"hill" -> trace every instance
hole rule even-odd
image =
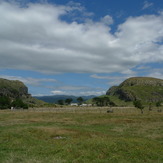
[[[30,96],[30,94],[28,94],[28,89],[21,81],[15,80],[9,80],[0,78],[0,96],[7,96],[12,98],[23,97],[23,96],[26,97]]]
[[[70,98],[74,101],[71,101],[75,103],[77,102],[77,98],[79,98],[77,96],[65,95],[56,95],[52,96],[33,96],[36,98],[45,102],[50,103],[57,103],[59,99],[60,100],[65,100]],[[84,101],[86,101],[95,97],[96,96],[91,95],[93,96],[80,96],[82,97]]]
[[[163,99],[163,80],[155,78],[147,77],[135,77],[127,79],[118,86],[114,86],[109,89],[106,93],[106,95],[108,95],[117,97],[122,100],[127,101],[141,100],[146,103],[151,102],[155,102],[162,101]]]
[[[28,104],[36,105],[40,105],[44,103],[45,102],[42,102],[32,97],[28,92],[28,87],[24,85],[24,83],[20,81],[16,80],[9,80],[1,78],[0,79],[0,97],[6,97],[10,99],[12,101],[16,99],[20,99],[24,102]]]

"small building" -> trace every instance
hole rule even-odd
[[[70,106],[78,106],[78,104],[76,103],[71,103]]]

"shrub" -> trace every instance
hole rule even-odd
[[[1,96],[0,99],[0,109],[9,109],[10,108],[10,104],[11,102],[9,97],[5,96]]]
[[[11,103],[11,107],[12,105],[13,107],[18,109],[23,108],[24,109],[28,109],[28,105],[24,103],[21,99],[17,99],[15,100]]]
[[[139,109],[140,109],[142,114],[143,114],[143,111],[144,107],[141,102],[140,100],[137,100],[133,102],[134,106]]]

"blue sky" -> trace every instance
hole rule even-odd
[[[29,87],[29,92],[33,95],[74,95],[78,96],[87,95],[101,95],[105,93],[109,87],[120,84],[124,80],[130,77],[139,76],[148,76],[163,79],[163,0],[97,0],[14,0],[0,0],[0,77],[13,80],[19,80],[25,83]]]

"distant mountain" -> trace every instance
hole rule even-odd
[[[123,82],[118,86],[114,86],[109,89],[106,93],[106,95],[115,96],[122,100],[127,101],[141,100],[145,102],[152,102],[163,101],[163,80],[161,79],[146,77],[134,77],[128,79]]]
[[[69,98],[73,99],[73,101],[71,102],[76,103],[77,101],[77,99],[79,96],[77,98],[77,96],[65,95],[54,95],[52,96],[34,96],[34,98],[36,98],[45,102],[50,103],[57,103],[59,99],[60,100],[65,100]],[[97,96],[92,95],[90,96],[80,96],[81,97],[82,97],[84,101],[86,101],[95,97]]]

